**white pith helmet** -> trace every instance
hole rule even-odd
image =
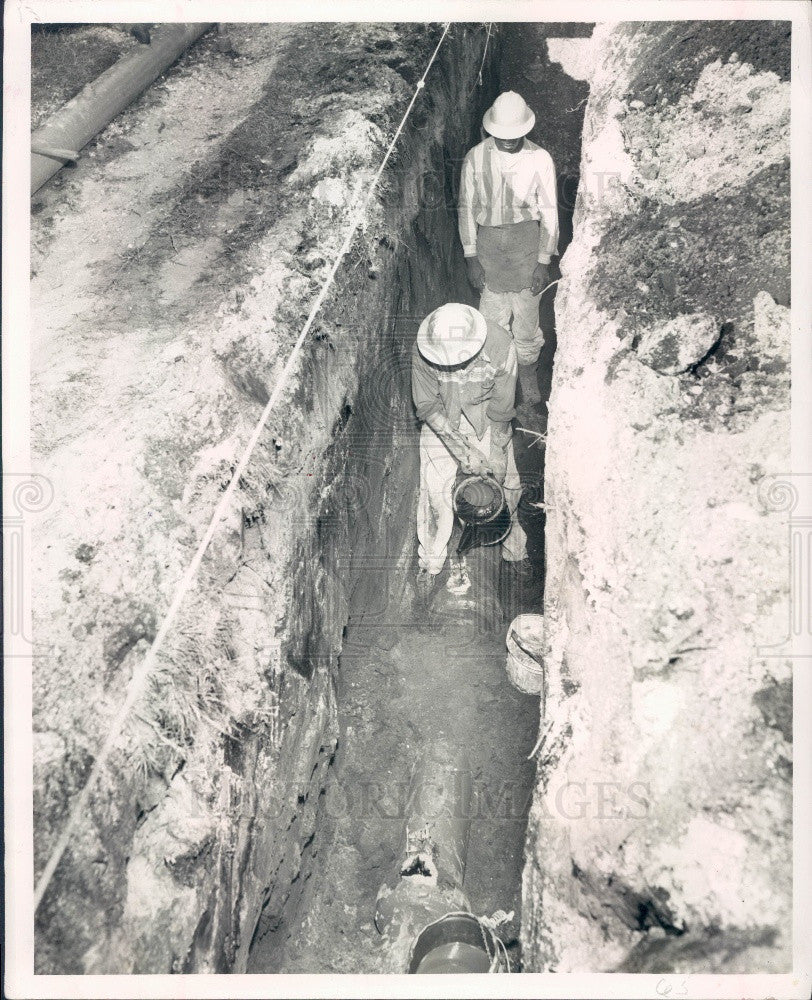
[[[483,126],[490,135],[502,139],[512,139],[523,137],[532,130],[535,122],[535,115],[522,97],[517,92],[507,91],[498,96],[483,118]]]
[[[459,365],[471,359],[480,351],[486,340],[487,326],[484,316],[477,310],[467,305],[459,303],[448,303],[431,312],[421,323],[417,335],[417,348],[425,359],[434,364],[445,367]]]

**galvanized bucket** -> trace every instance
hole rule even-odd
[[[453,492],[453,508],[463,526],[463,530],[457,550],[458,556],[478,545],[488,546],[497,544],[504,540],[510,531],[511,517],[506,502],[503,488],[496,480],[488,476],[468,476],[458,483]]]
[[[508,676],[514,686],[525,693],[539,695],[543,693],[544,679],[543,657],[544,651],[544,616],[537,614],[521,614],[515,618],[511,624],[506,637],[507,657],[506,665]]]

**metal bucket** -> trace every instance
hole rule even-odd
[[[502,958],[493,933],[471,914],[457,913],[447,915],[424,929],[415,942],[407,969],[409,974],[456,973],[484,973],[505,971]]]
[[[538,614],[521,614],[512,621],[506,637],[507,654],[506,667],[510,681],[517,688],[526,694],[543,694],[544,684],[544,675],[543,658],[545,650],[544,617]]]
[[[468,476],[456,485],[453,495],[453,508],[463,526],[463,530],[457,550],[458,556],[478,545],[496,545],[505,539],[510,531],[511,519],[502,486],[492,477],[476,476]]]

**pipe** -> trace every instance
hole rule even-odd
[[[117,115],[128,106],[189,47],[205,32],[212,27],[213,23],[181,23],[166,26],[154,32],[150,44],[141,46],[120,59],[56,112],[32,134],[31,187],[32,195],[69,160]]]
[[[46,145],[32,141],[32,152],[40,155],[67,161],[76,161],[79,156],[78,151],[63,149]]]
[[[488,972],[504,966],[495,935],[471,914],[469,901],[462,890],[470,829],[472,789],[470,769],[464,753],[440,739],[425,752],[414,772],[410,787],[405,830],[405,852],[395,884],[382,885],[376,901],[375,924],[383,939],[384,961],[388,972]]]
[[[505,947],[489,925],[468,911],[450,912],[426,925],[417,936],[411,951],[407,972],[411,974],[428,974],[491,973],[509,971],[510,967]]]
[[[454,751],[446,741],[438,740],[424,752],[413,774],[406,810],[406,855],[401,867],[401,878],[418,872],[437,884],[460,888],[463,884],[471,818],[472,779],[467,756],[461,751]]]

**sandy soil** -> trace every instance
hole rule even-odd
[[[791,883],[791,732],[778,721],[791,697],[791,664],[759,655],[763,637],[782,634],[787,609],[787,529],[759,493],[789,465],[788,150],[789,83],[786,28],[776,24],[676,25],[598,25],[599,52],[586,117],[575,237],[563,261],[564,278],[557,295],[558,346],[551,399],[545,490],[548,501],[545,612],[549,640],[550,725],[530,817],[522,937],[526,962],[538,971],[779,971],[788,968]],[[586,790],[577,810],[559,807],[572,786]]]
[[[219,53],[210,35],[203,39],[89,145],[75,168],[63,170],[32,199],[32,451],[37,469],[55,484],[56,499],[39,524],[34,540],[35,638],[41,655],[34,678],[34,775],[37,818],[36,864],[41,865],[56,829],[64,823],[65,797],[77,791],[131,670],[154,633],[157,608],[165,607],[198,526],[212,510],[211,498],[185,486],[195,467],[205,480],[228,455],[230,430],[238,432],[253,408],[231,395],[225,371],[212,355],[211,344],[224,325],[234,286],[199,280],[207,263],[222,261],[229,230],[246,210],[245,204],[212,197],[208,231],[200,237],[181,227],[162,229],[169,207],[178,203],[193,163],[216,162],[235,125],[253,110],[292,29],[268,25],[259,31],[245,27],[234,32],[242,53]],[[120,955],[107,937],[121,915],[121,883],[115,875],[126,866],[132,830],[166,793],[189,739],[180,730],[199,723],[184,710],[161,735],[133,722],[127,729],[118,804],[96,807],[100,825],[110,828],[96,843],[83,832],[76,854],[97,858],[93,885],[70,873],[39,911],[40,927],[52,932],[47,945],[38,949],[38,961],[48,968],[50,944],[59,951],[60,972],[105,967],[109,955]],[[178,664],[174,679],[154,685],[152,699],[174,698],[189,675]],[[103,913],[83,910],[98,892],[114,916],[99,926]],[[57,928],[63,920],[76,926],[73,946]],[[230,546],[239,540],[227,527],[215,546]],[[147,747],[152,737],[163,748],[157,757]],[[254,249],[253,264],[259,270],[262,250]],[[219,439],[222,451],[206,447]],[[201,805],[207,795],[198,782]]]

